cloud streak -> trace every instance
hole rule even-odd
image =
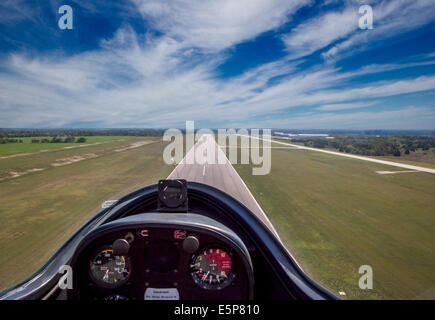
[[[311,5],[311,1],[223,1],[220,6],[205,1],[134,1],[143,18],[164,34],[139,33],[126,23],[111,38],[101,39],[99,49],[66,56],[61,52],[49,52],[35,56],[25,51],[11,53],[0,65],[0,127],[63,127],[96,122],[103,127],[166,127],[183,126],[185,120],[200,120],[213,126],[226,127],[255,125],[262,127],[272,126],[323,127],[380,126],[383,118],[399,128],[422,121],[426,126],[433,117],[433,105],[391,108],[387,99],[398,95],[419,94],[435,91],[435,75],[413,75],[399,78],[377,77],[383,73],[409,68],[430,67],[435,63],[428,54],[421,60],[403,63],[374,64],[351,70],[344,70],[328,63],[319,63],[302,67],[307,58],[295,60],[349,36],[355,28],[349,4],[339,11],[330,12],[301,23],[289,33],[280,37],[287,43],[288,55],[274,61],[258,65],[232,77],[221,78],[217,68],[232,55],[227,49],[238,43],[254,38],[263,32],[275,29],[292,20],[292,16],[302,7]],[[427,9],[424,1],[417,1],[413,8]],[[385,12],[395,12],[393,5],[384,7]],[[372,80],[360,80],[367,76],[372,76]]]
[[[152,23],[155,28],[162,31],[169,36],[182,41],[187,45],[208,50],[222,50],[244,41],[249,40],[264,32],[275,29],[288,21],[291,16],[300,8],[312,3],[312,0],[270,0],[266,1],[258,0],[222,0],[218,1],[210,0],[134,0],[144,18]]]
[[[358,26],[360,1],[347,0],[342,9],[337,11],[328,11],[306,21],[296,27],[289,33],[281,37],[291,57],[297,58],[309,55],[318,50],[326,49],[321,55],[326,59],[337,59],[337,56],[345,54],[349,51],[363,50],[375,45],[380,40],[392,37],[404,32],[418,28],[435,20],[435,9],[431,0],[421,0],[409,1],[405,0],[389,1],[367,1],[363,4],[371,4],[373,8],[374,22],[374,30],[360,30]]]

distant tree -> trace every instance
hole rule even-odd
[[[31,143],[40,143],[40,140],[38,139],[33,139],[32,138]]]
[[[324,140],[319,139],[314,141],[313,142],[313,146],[316,148],[325,148],[327,146],[327,142]]]
[[[5,139],[5,143],[19,143],[19,140],[18,139],[14,139],[8,138],[9,139]]]
[[[75,141],[75,137],[69,136],[64,139],[64,143],[73,143]]]
[[[52,143],[61,143],[63,142],[62,138],[56,137],[52,137],[51,141],[49,142]]]
[[[78,138],[76,142],[79,143],[84,143],[88,140],[85,139],[87,138],[82,137]]]
[[[408,149],[406,149],[405,152],[406,155],[409,155],[410,154],[410,150]]]

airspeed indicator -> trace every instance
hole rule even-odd
[[[223,289],[225,287],[230,284],[234,277],[234,274],[232,273],[233,263],[231,256],[225,251],[219,248],[207,248],[199,254],[192,257],[191,272],[192,277],[196,284],[204,289],[217,290]]]

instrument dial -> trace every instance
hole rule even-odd
[[[106,287],[117,287],[126,282],[130,274],[131,270],[130,261],[128,257],[115,255],[114,256],[112,248],[107,249],[99,250],[93,257],[90,261],[90,274],[92,279],[98,284],[102,285]]]
[[[196,284],[205,289],[218,290],[222,289],[230,284],[234,277],[234,274],[232,273],[233,263],[232,259],[229,253],[219,248],[207,248],[199,254],[192,257],[191,274]]]

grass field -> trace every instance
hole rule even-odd
[[[401,157],[391,156],[367,156],[367,157],[375,159],[395,162],[412,165],[419,166],[432,169],[435,169],[435,148],[431,148],[430,150],[425,150],[419,149],[414,152],[412,152],[408,155],[402,153]],[[273,139],[279,141],[286,143],[296,144],[297,145],[304,146],[304,143],[295,143],[288,139]],[[336,149],[326,148],[322,150],[327,150],[335,152],[340,152]]]
[[[311,151],[291,149],[272,149],[272,168],[270,174],[265,176],[253,176],[249,166],[236,165],[235,167],[273,223],[283,240],[307,273],[338,296],[341,290],[347,295],[339,297],[354,299],[394,299],[435,298],[435,176],[428,173],[408,173],[397,175],[378,175],[377,170],[389,170],[393,167]],[[373,267],[374,290],[361,290],[358,285],[359,275],[358,270],[361,265],[369,265]]]
[[[373,158],[384,160],[398,162],[413,165],[425,167],[435,169],[435,148],[426,151],[420,150],[413,152],[408,155],[403,155],[400,157],[388,156],[390,157],[375,157]]]
[[[91,136],[89,137],[85,137],[87,141],[83,143],[31,143],[31,139],[42,139],[44,138],[51,139],[51,137],[33,137],[13,138],[23,140],[23,143],[18,143],[0,144],[0,156],[13,154],[20,153],[25,153],[37,151],[44,150],[58,149],[64,147],[69,147],[90,144],[98,143],[125,138],[123,137],[101,136]]]
[[[272,172],[265,176],[252,176],[251,166],[234,166],[265,211],[278,231],[281,238],[308,274],[338,295],[341,290],[347,294],[341,298],[359,299],[370,298],[397,298],[402,299],[435,298],[435,209],[435,177],[427,173],[406,173],[398,175],[379,175],[375,171],[390,170],[394,167],[310,151],[290,149],[272,149]],[[5,289],[31,275],[82,225],[100,210],[99,203],[109,199],[116,199],[140,187],[155,183],[159,179],[167,177],[173,168],[164,164],[162,158],[164,143],[154,138],[130,137],[105,137],[104,141],[90,141],[87,147],[67,149],[60,145],[47,151],[35,150],[28,155],[0,157],[0,290]],[[363,291],[358,288],[358,267],[367,264],[372,266],[374,273],[374,290]],[[145,145],[136,145],[142,141],[153,142]],[[138,147],[126,149],[134,144]]]
[[[48,260],[57,249],[83,224],[101,210],[99,206],[104,200],[115,199],[141,187],[156,183],[158,179],[165,178],[173,168],[164,164],[162,159],[163,143],[154,138],[113,137],[110,139],[104,138],[107,143],[72,149],[62,149],[62,145],[55,149],[42,153],[37,152],[30,155],[4,159],[0,159],[0,175],[7,178],[0,182],[0,290],[6,289],[31,275]],[[148,141],[153,143],[129,149],[124,148],[141,141]],[[12,170],[27,173],[14,178],[8,173]],[[68,159],[80,159],[76,162],[68,163]],[[42,171],[31,171],[39,167]],[[92,158],[85,156],[92,154]],[[60,163],[60,166],[52,166]]]

